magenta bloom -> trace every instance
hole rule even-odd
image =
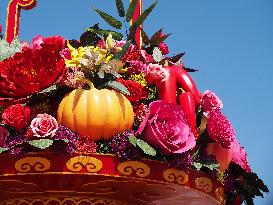
[[[241,166],[242,168],[248,172],[251,172],[251,169],[247,159],[247,155],[245,150],[243,146],[242,148],[241,146],[237,140],[235,140],[232,145],[231,152],[232,150],[232,161],[237,164]]]
[[[232,143],[235,139],[235,131],[232,126],[229,120],[219,111],[209,112],[207,119],[207,131],[210,137],[215,141],[225,148],[230,148],[232,144]]]
[[[196,143],[194,135],[191,130],[186,117],[181,107],[180,106],[162,101],[155,101],[150,103],[148,116],[142,122],[137,133],[142,135],[146,142],[162,151],[164,154],[181,153],[185,152],[189,150],[194,147]]]
[[[222,102],[217,96],[214,92],[207,90],[206,90],[203,95],[202,97],[201,104],[202,109],[206,112],[208,112],[214,110],[221,110],[223,108],[223,104]]]

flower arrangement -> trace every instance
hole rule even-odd
[[[12,155],[35,151],[67,152],[69,154],[76,152],[95,153],[108,153],[115,154],[123,160],[145,158],[163,161],[174,167],[181,168],[193,168],[207,173],[225,185],[227,198],[226,205],[246,203],[252,205],[254,196],[263,196],[263,192],[269,192],[265,184],[252,172],[247,160],[246,151],[238,142],[232,125],[222,112],[223,104],[216,94],[208,90],[203,93],[199,92],[195,83],[189,75],[194,69],[186,68],[182,62],[183,53],[170,57],[168,47],[163,41],[170,36],[160,29],[149,38],[142,28],[143,46],[138,46],[134,38],[136,31],[156,5],[156,1],[129,27],[126,38],[118,31],[107,30],[101,29],[97,23],[85,31],[78,40],[66,40],[59,36],[54,36],[47,38],[37,35],[30,44],[16,39],[9,45],[4,39],[0,39],[0,111],[1,115],[0,136],[0,152]],[[132,1],[126,13],[122,1],[116,1],[119,16],[128,22],[132,19],[136,1]],[[122,22],[98,9],[94,9],[109,25],[118,30],[122,29]]]

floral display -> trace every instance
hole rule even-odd
[[[161,28],[150,37],[142,30],[143,45],[138,45],[135,39],[135,32],[153,9],[156,2],[128,28],[125,35],[120,31],[124,24],[117,19],[97,9],[95,10],[115,31],[102,29],[96,24],[88,28],[79,38],[67,40],[60,36],[45,37],[39,36],[34,37],[32,43],[24,42],[16,39],[10,44],[0,38],[0,123],[0,153],[14,155],[36,151],[64,152],[68,154],[77,153],[104,153],[115,154],[123,160],[146,158],[166,162],[169,166],[181,169],[190,168],[212,175],[226,187],[226,205],[230,205],[243,201],[251,205],[255,196],[263,196],[263,192],[269,192],[265,184],[252,172],[247,159],[246,151],[237,140],[234,128],[222,111],[223,103],[215,93],[209,90],[202,93],[198,89],[190,74],[194,69],[186,68],[182,61],[183,53],[173,56],[169,56],[169,48],[165,41],[171,35],[165,34]],[[128,17],[130,22],[132,16],[129,12]],[[237,183],[240,179],[244,183]]]

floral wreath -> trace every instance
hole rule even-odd
[[[31,43],[21,41],[17,38],[9,45],[0,34],[0,48],[0,152],[15,155],[36,151],[45,151],[64,152],[71,154],[76,152],[93,153],[110,153],[115,154],[123,160],[145,158],[163,161],[173,167],[182,168],[192,168],[205,172],[225,186],[225,192],[227,196],[227,205],[245,203],[251,205],[255,196],[263,196],[263,192],[268,192],[268,188],[256,174],[252,172],[247,160],[246,152],[236,139],[235,132],[230,122],[222,112],[223,104],[213,91],[199,92],[189,73],[197,70],[185,67],[182,61],[183,53],[173,56],[169,56],[168,46],[163,42],[170,36],[161,29],[149,37],[140,26],[154,8],[157,1],[141,14],[137,20],[129,27],[125,36],[120,32],[123,26],[120,20],[98,9],[94,9],[106,22],[116,30],[104,30],[97,24],[89,28],[80,36],[79,40],[66,40],[60,36],[54,36],[47,38],[40,36],[36,36]],[[121,0],[116,1],[119,17],[128,22],[132,19],[136,6],[136,0],[132,0],[126,12]],[[143,46],[136,45],[135,32],[140,28]]]

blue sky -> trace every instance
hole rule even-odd
[[[272,163],[273,153],[273,90],[273,23],[273,0],[228,0],[224,1],[214,0],[159,0],[159,4],[144,25],[146,32],[151,34],[163,26],[165,32],[174,34],[166,41],[172,53],[186,52],[184,59],[186,66],[199,69],[199,72],[192,74],[201,92],[207,89],[214,90],[224,103],[224,112],[232,123],[236,131],[237,137],[248,153],[248,157],[253,170],[265,181],[271,191],[273,190],[273,167]],[[112,14],[116,14],[114,0],[80,0],[76,1],[58,0],[38,0],[38,6],[33,11],[21,11],[21,39],[28,40],[38,34],[47,36],[58,34],[68,38],[77,38],[84,29],[97,22],[102,22],[92,9],[95,7],[100,8]],[[2,0],[0,7],[0,23],[5,26],[5,17],[8,0]],[[273,204],[273,198],[270,194],[265,196],[265,200],[257,199],[254,205],[268,205]],[[152,0],[144,0],[146,6],[152,3]],[[107,25],[101,23],[102,27]]]

